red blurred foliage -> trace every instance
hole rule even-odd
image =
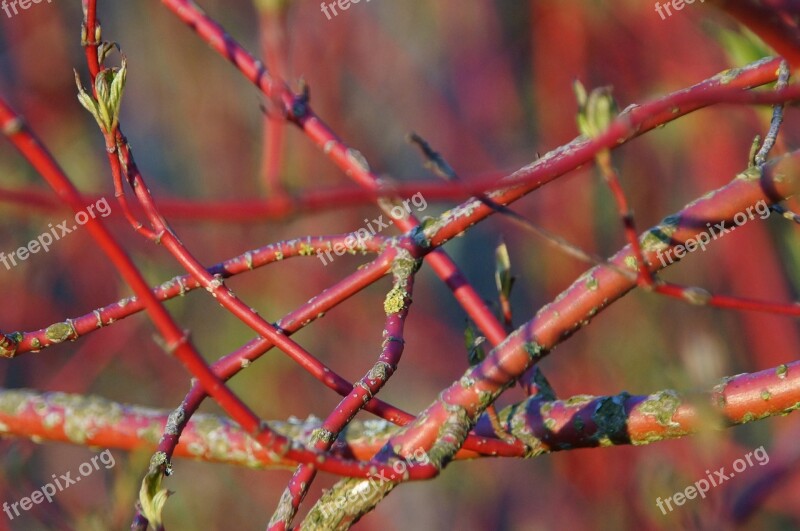
[[[800,1],[697,2],[663,21],[648,3],[574,2],[361,2],[328,21],[315,3],[208,0],[201,7],[268,68],[276,86],[258,91],[243,81],[258,74],[239,62],[239,74],[177,20],[183,0],[115,4],[99,1],[104,40],[120,42],[129,70],[120,119],[141,171],[115,177],[148,184],[158,208],[142,207],[127,190],[134,218],[156,223],[161,214],[181,237],[158,248],[130,229],[117,202],[108,223],[113,240],[133,258],[136,271],[153,287],[183,273],[189,250],[205,267],[284,239],[286,257],[308,253],[294,238],[352,232],[382,213],[373,203],[377,178],[391,175],[410,193],[428,186],[452,195],[415,214],[433,219],[467,195],[436,182],[405,138],[416,130],[448,160],[466,184],[495,181],[576,137],[574,79],[591,88],[610,85],[620,108],[652,100],[744,64],[725,36],[730,31],[751,50],[736,21],[744,23],[797,68],[800,38],[794,20]],[[226,283],[243,301],[246,327],[200,289],[164,304],[172,319],[134,315],[82,337],[0,364],[5,387],[90,394],[169,411],[187,399],[189,373],[152,340],[171,326],[192,331],[184,360],[200,355],[234,373],[247,341],[284,341],[296,360],[313,366],[311,355],[349,382],[361,379],[381,352],[384,328],[403,339],[403,360],[377,386],[385,403],[370,406],[396,420],[411,420],[386,403],[416,415],[430,405],[430,423],[391,440],[408,449],[439,428],[435,400],[469,368],[463,339],[465,318],[471,317],[492,346],[505,336],[495,316],[494,251],[502,233],[517,280],[511,299],[517,328],[590,267],[509,223],[506,216],[494,215],[463,234],[443,246],[449,256],[429,255],[414,280],[413,307],[395,323],[381,309],[391,282],[380,280],[288,339],[269,335],[302,323],[276,322],[288,312],[314,309],[309,299],[332,287],[362,281],[364,257],[345,255],[326,267],[315,258],[269,259],[265,269],[231,277]],[[791,415],[717,433],[641,447],[594,448],[555,453],[530,460],[493,459],[451,464],[436,481],[403,485],[357,526],[363,529],[706,528],[747,520],[754,529],[779,529],[798,524],[796,456],[782,449],[796,437],[797,421]],[[800,339],[795,321],[780,314],[695,306],[642,289],[620,300],[539,364],[561,399],[577,394],[612,395],[625,388],[637,396],[672,387],[685,391],[711,388],[724,375],[765,370],[798,359]],[[80,43],[81,6],[54,2],[0,21],[0,97],[18,111],[87,200],[114,196],[114,183],[97,125],[76,102],[73,67],[85,84],[96,74]],[[727,182],[746,168],[752,138],[769,127],[769,108],[715,104],[615,148],[612,157],[640,231]],[[2,332],[26,331],[26,352],[36,332],[134,295],[86,228],[3,274]],[[799,284],[795,229],[775,214],[688,257],[660,277],[722,294],[792,306]],[[290,475],[272,471],[257,472],[176,459],[168,487],[179,492],[164,509],[168,529],[260,527],[277,504]],[[513,203],[514,211],[592,254],[611,256],[626,244],[618,211],[597,170],[588,163]],[[304,370],[273,352],[230,381],[230,389],[252,412],[229,401],[226,411],[239,421],[329,415],[341,399]],[[115,452],[119,464],[103,479],[9,522],[12,529],[128,525],[146,461],[144,454]],[[5,143],[1,145],[0,251],[12,251],[70,215],[64,193],[52,194],[36,172]],[[89,450],[5,439],[2,500],[17,501],[50,478],[85,461]],[[654,499],[670,495],[762,444],[771,450],[772,467],[758,468],[663,517]],[[522,446],[480,431],[472,435],[458,457],[473,457],[483,444],[513,456]],[[791,151],[800,139],[793,127],[795,111],[789,106],[774,157]],[[453,262],[463,269],[459,303],[439,279]],[[297,523],[335,478],[321,473],[300,510]],[[291,112],[304,83],[309,85],[313,116]],[[334,448],[325,465],[344,475],[357,469]],[[498,409],[526,398],[515,386],[498,400]],[[353,145],[369,160],[370,173],[348,158]],[[381,233],[386,238],[411,231],[412,221]],[[298,449],[293,462],[311,462],[313,453]],[[386,273],[395,255],[388,253],[375,267]],[[337,411],[327,420],[340,428],[346,421]],[[752,384],[736,400],[759,395]],[[195,403],[202,401],[202,386],[193,382]],[[220,414],[218,404],[206,400],[203,407]],[[419,251],[407,236],[400,247]],[[206,286],[196,270],[192,286]],[[474,371],[497,369],[489,360]],[[132,161],[121,143],[122,164]],[[314,478],[308,467],[295,477]]]

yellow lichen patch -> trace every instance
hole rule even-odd
[[[405,302],[406,292],[397,286],[396,286],[391,289],[384,300],[384,309],[387,316],[397,313],[403,309]]]
[[[69,339],[74,330],[70,323],[65,322],[61,322],[49,326],[45,331],[45,336],[54,343],[59,343]]]

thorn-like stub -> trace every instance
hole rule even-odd
[[[294,119],[300,119],[306,116],[308,112],[308,106],[306,102],[296,97],[292,104],[291,109],[291,114]]]
[[[308,115],[310,110],[309,104],[310,98],[310,89],[305,80],[301,79],[300,82],[300,93],[294,97],[289,111],[292,119],[296,120],[300,120]]]

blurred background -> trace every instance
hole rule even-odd
[[[380,173],[401,181],[434,180],[405,136],[413,130],[425,137],[466,180],[518,168],[577,136],[573,79],[591,87],[611,85],[621,109],[688,86],[744,61],[746,54],[732,52],[739,27],[709,7],[697,2],[663,20],[648,1],[363,1],[329,18],[314,1],[203,0],[200,6],[295,87],[305,78],[315,111]],[[720,433],[646,446],[577,450],[523,460],[490,459],[454,463],[435,481],[402,485],[357,526],[364,530],[437,529],[482,530],[740,528],[783,529],[800,527],[800,475],[797,470],[800,421],[790,416],[753,423]],[[294,127],[269,122],[260,108],[271,103],[157,1],[99,2],[104,39],[119,42],[129,66],[121,122],[141,169],[157,200],[250,201],[326,188],[355,187]],[[766,369],[795,359],[800,351],[799,327],[789,318],[698,307],[636,291],[615,304],[540,364],[559,396],[710,388],[723,376]],[[153,286],[182,272],[173,259],[135,234],[117,212],[103,141],[94,121],[77,103],[73,68],[88,82],[80,35],[80,1],[40,2],[10,18],[0,11],[0,93],[25,117],[82,192],[110,199],[112,228]],[[746,167],[753,136],[766,132],[770,110],[720,106],[693,114],[615,150],[614,159],[641,231],[732,178]],[[85,338],[0,364],[2,387],[95,394],[117,401],[163,409],[173,409],[189,389],[189,375],[153,341],[154,327],[139,313]],[[12,269],[0,268],[0,329],[33,331],[105,305],[131,293],[83,229]],[[794,227],[776,216],[750,224],[664,272],[664,278],[721,293],[785,302],[797,300],[800,254]],[[423,408],[466,369],[465,313],[427,266],[418,274],[402,365],[380,396],[412,413]],[[167,529],[263,529],[292,472],[250,470],[178,459],[166,486],[175,492],[164,512]],[[494,250],[501,238],[507,242],[516,284],[511,298],[517,327],[585,271],[587,267],[495,215],[445,246],[481,294],[495,305]],[[169,219],[188,248],[207,265],[284,238],[355,231],[381,212],[366,201],[360,206],[333,205],[277,219],[204,219],[177,213]],[[0,529],[127,529],[149,453],[112,450],[117,463],[11,521],[0,516]],[[609,256],[625,244],[620,217],[600,176],[590,167],[568,174],[513,205],[517,212],[592,252]],[[362,376],[379,354],[386,278],[293,337],[349,380]],[[272,322],[365,263],[367,257],[344,255],[325,267],[315,258],[286,260],[230,280],[227,285]],[[233,380],[232,387],[264,419],[327,415],[339,398],[277,352],[271,352]],[[10,252],[71,215],[7,142],[0,142],[0,251]],[[89,448],[8,438],[0,441],[0,501],[13,502],[95,455]],[[166,303],[209,361],[218,359],[255,336],[200,291]],[[654,504],[763,445],[771,460],[751,469],[665,516]],[[789,110],[781,142],[798,146],[795,110]],[[316,481],[304,510],[336,479],[324,474]],[[423,215],[435,216],[456,203],[430,201]],[[523,399],[516,387],[499,401],[501,406]],[[209,400],[201,411],[220,413]]]

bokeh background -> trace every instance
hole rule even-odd
[[[434,180],[405,138],[411,130],[422,134],[467,179],[518,168],[576,136],[574,79],[589,87],[611,85],[621,107],[691,85],[744,60],[730,51],[739,27],[709,7],[696,2],[663,21],[649,1],[362,1],[328,21],[316,1],[267,2],[203,0],[201,6],[295,86],[301,77],[310,84],[313,108],[378,171],[400,181]],[[754,423],[721,433],[646,446],[568,451],[524,461],[493,459],[454,463],[435,481],[401,486],[355,528],[366,530],[435,529],[483,530],[731,528],[784,529],[800,526],[797,417],[789,416]],[[268,125],[260,107],[271,107],[248,82],[156,1],[100,1],[104,38],[118,42],[130,65],[121,121],[155,198],[212,201],[249,200],[352,185],[296,128]],[[723,376],[764,369],[796,359],[800,346],[797,323],[788,318],[697,307],[636,291],[615,304],[540,364],[559,396],[708,388]],[[142,241],[118,215],[102,139],[92,118],[77,104],[73,68],[88,80],[80,39],[81,7],[76,0],[38,3],[10,18],[0,11],[0,93],[22,113],[83,192],[107,197],[112,205],[111,226],[153,286],[181,272],[165,251]],[[770,111],[722,105],[698,112],[621,147],[613,156],[641,230],[731,179],[744,168],[754,135],[765,132]],[[189,375],[153,341],[154,328],[141,313],[75,342],[0,363],[2,387],[98,394],[117,401],[164,409],[175,408],[189,388]],[[87,313],[130,293],[84,229],[10,270],[0,269],[2,331],[31,330]],[[724,293],[786,302],[797,299],[800,252],[794,227],[774,215],[764,222],[753,222],[663,273],[664,278]],[[164,519],[170,530],[264,528],[291,473],[176,460]],[[428,267],[420,272],[407,328],[404,360],[381,397],[409,411],[420,411],[466,368],[465,315]],[[517,282],[512,296],[515,324],[521,325],[587,267],[495,216],[445,246],[480,292],[494,304],[494,249],[502,237],[507,242]],[[126,529],[149,453],[112,450],[117,463],[10,522],[0,515],[0,529]],[[335,205],[279,219],[207,220],[177,214],[170,219],[188,248],[209,265],[282,238],[353,231],[380,212],[366,201],[361,207]],[[610,194],[592,167],[568,174],[514,205],[519,213],[590,251],[608,256],[624,245],[623,231]],[[294,338],[350,380],[361,376],[379,353],[386,280],[345,303]],[[327,415],[339,398],[275,351],[235,378],[231,386],[265,419]],[[232,279],[228,285],[273,322],[367,260],[347,255],[324,267],[317,258],[293,259]],[[0,250],[11,251],[70,215],[7,142],[0,142]],[[93,456],[91,449],[10,438],[0,441],[0,501],[13,502]],[[254,335],[200,291],[166,304],[210,361],[250,340]],[[762,445],[771,457],[768,466],[753,468],[664,517],[654,504]],[[781,144],[797,146],[796,111],[789,110]],[[436,216],[454,203],[430,201],[423,215]],[[335,480],[322,475],[308,500]],[[500,404],[523,399],[513,388]],[[279,158],[265,156],[265,146],[278,146]],[[209,401],[202,411],[219,413]]]

